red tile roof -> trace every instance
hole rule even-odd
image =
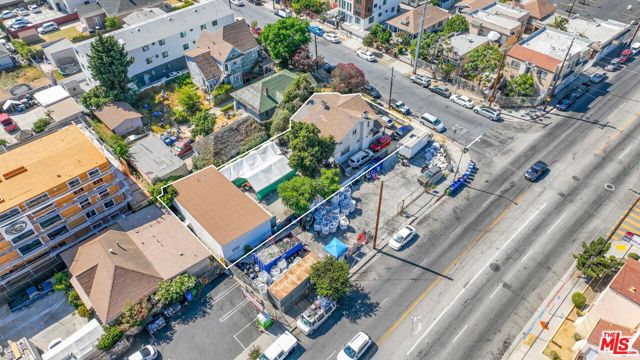
[[[624,265],[620,271],[616,276],[609,287],[639,305],[640,305],[640,262],[628,258]]]
[[[515,44],[508,53],[508,56],[524,61],[528,62],[535,65],[540,68],[555,73],[556,69],[561,62],[561,60],[555,58],[550,56],[525,47]]]
[[[594,329],[590,335],[588,339],[588,343],[597,346],[599,346],[603,331],[620,331],[623,336],[631,336],[633,333],[631,329],[615,324],[609,322],[605,320],[599,320]]]

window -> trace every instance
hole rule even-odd
[[[76,195],[84,191],[84,188],[82,187],[79,188],[73,191],[73,194]]]
[[[162,52],[162,56],[163,58],[167,58],[169,55],[167,51],[163,51],[165,52]]]
[[[103,178],[100,178],[93,181],[94,186],[95,185],[96,185],[103,182],[104,181]]]
[[[549,74],[545,71],[541,70],[537,70],[537,75],[540,79],[544,79],[543,80],[547,78],[547,74]]]
[[[146,45],[142,46],[143,53],[144,52],[145,52],[149,50],[149,46],[147,45]]]
[[[27,244],[18,248],[19,252],[23,255],[25,255],[33,251],[43,245],[39,238]]]
[[[101,200],[106,198],[109,194],[108,190],[106,187],[106,185],[103,185],[96,189],[96,190]]]
[[[98,231],[103,228],[107,226],[101,222],[96,223],[91,225],[92,230],[97,231]]]
[[[55,230],[54,230],[47,234],[47,237],[50,239],[48,240],[53,240],[59,236],[69,231],[68,227],[65,225],[63,225],[63,226]]]
[[[383,0],[383,6],[387,4],[387,0]]]
[[[76,201],[82,209],[85,209],[91,206],[91,202],[88,196],[84,195],[76,199]]]
[[[20,214],[21,213],[19,209],[17,208],[15,208],[0,214],[0,223],[5,222],[3,221],[8,220]]]
[[[158,41],[159,46],[162,46],[166,44],[165,40],[162,39]]]
[[[105,209],[105,210],[110,208],[114,206],[115,204],[114,200],[112,199],[108,201],[103,204],[103,205]]]
[[[185,50],[189,49],[189,45],[190,44],[186,43],[184,44],[183,45],[183,50]]]
[[[88,211],[85,213],[85,216],[87,219],[88,220],[93,217],[97,215],[97,212],[93,209]]]
[[[16,244],[30,237],[36,233],[32,230],[28,230],[15,237],[11,239],[12,244]]]
[[[37,220],[39,225],[43,229],[45,229],[53,225],[58,222],[62,219],[60,215],[55,211],[53,211],[43,216]]]
[[[67,183],[70,189],[72,189],[80,185],[81,184],[81,180],[78,178],[72,180]]]
[[[212,21],[212,26],[217,26],[218,23],[217,20],[213,20],[215,21]]]
[[[147,64],[152,64],[153,61],[152,58],[147,58],[145,59],[146,63]]]
[[[182,38],[186,37],[186,31],[182,31],[181,33],[180,31],[180,38]]]
[[[378,17],[381,17],[382,15],[381,11],[379,14],[378,12]]]
[[[201,26],[200,24],[200,30],[205,30],[206,28],[206,24],[202,24]]]
[[[510,63],[510,67],[513,69],[517,69],[516,70],[520,68],[520,63],[518,61],[514,60],[513,59]]]
[[[357,129],[354,129],[352,133],[353,135],[357,135]]]
[[[47,193],[44,193],[24,203],[29,208],[35,207],[36,206],[40,204],[49,199],[49,197]]]
[[[93,179],[100,175],[100,171],[97,167],[96,169],[90,170],[88,173],[89,178]]]

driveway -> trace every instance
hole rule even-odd
[[[160,355],[157,359],[168,360],[233,359],[254,341],[260,334],[255,321],[257,312],[243,296],[241,289],[235,279],[222,275],[204,288],[205,294],[197,299],[170,321],[168,325],[152,337],[145,331],[137,337],[127,355],[131,354],[146,344],[153,344],[159,351]]]

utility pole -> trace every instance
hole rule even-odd
[[[631,38],[629,42],[629,46],[628,49],[630,49],[638,32],[640,29],[640,19],[638,19],[638,25],[635,30],[632,37]]]
[[[427,7],[427,3],[425,3],[424,6],[422,15],[420,19],[420,30],[418,35],[416,51],[415,50],[414,60],[413,73],[417,75],[417,67],[420,51],[421,42],[424,28],[424,22],[426,18]]]
[[[494,82],[494,84],[491,96],[489,98],[489,106],[491,106],[494,100],[501,77],[502,70],[503,68],[507,53],[507,50],[503,50],[500,64],[498,69],[498,73]]]
[[[316,64],[317,62],[318,53],[317,44],[317,34],[314,33],[314,40],[315,54]]]
[[[228,0],[228,5],[230,9],[232,8],[230,0]]]
[[[374,234],[373,243],[373,249],[376,250],[378,233],[379,222],[381,206],[383,190],[384,182],[385,181],[381,180],[378,203],[376,218],[375,230]]]
[[[388,107],[389,108],[391,108],[392,89],[393,87],[394,69],[394,67],[393,66],[391,69],[390,87],[389,90]]]
[[[572,4],[568,10],[567,14],[569,18],[572,14],[576,1],[577,0],[573,0]]]
[[[557,76],[554,76],[554,79],[550,94],[548,96],[544,106],[543,111],[546,111],[548,104],[554,96],[555,90],[557,86],[558,80],[561,77],[564,66],[569,55],[575,39],[575,36],[574,36],[566,52],[562,62],[558,73]]]

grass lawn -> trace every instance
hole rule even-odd
[[[64,38],[70,39],[74,36],[81,34],[81,32],[76,29],[76,28],[72,26],[72,27],[65,28],[58,31],[43,35],[40,36],[47,42]]]
[[[27,66],[8,72],[3,71],[0,75],[0,90],[7,91],[17,84],[23,83],[31,85],[34,88],[45,85],[48,81],[44,73],[35,67],[31,66]]]

